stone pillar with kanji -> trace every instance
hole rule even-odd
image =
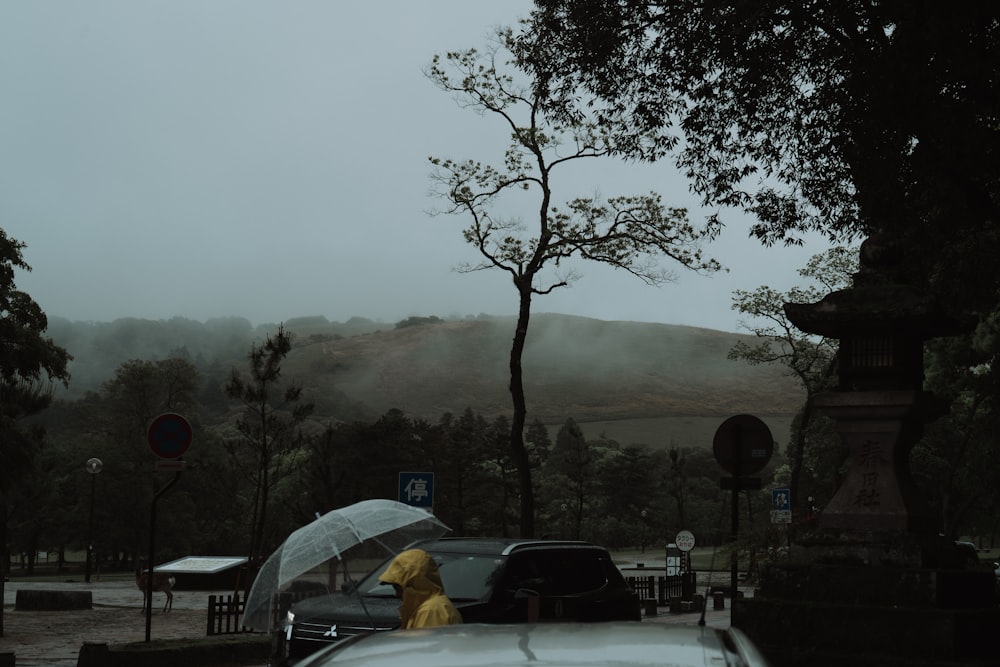
[[[803,331],[839,340],[837,390],[818,395],[814,404],[818,411],[833,419],[848,451],[848,469],[844,480],[818,520],[824,531],[864,534],[899,532],[915,536],[937,537],[938,525],[917,490],[910,473],[910,452],[923,433],[924,425],[945,414],[947,408],[923,387],[923,345],[930,338],[960,333],[964,327],[936,302],[902,280],[899,269],[906,260],[897,244],[884,236],[874,235],[862,244],[859,269],[850,288],[834,292],[813,304],[784,304],[788,319]]]

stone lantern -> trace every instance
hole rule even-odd
[[[947,314],[940,304],[906,283],[900,274],[905,261],[899,244],[877,233],[861,244],[860,267],[850,288],[837,291],[812,304],[785,304],[785,314],[800,330],[839,340],[838,368],[839,384],[837,390],[816,396],[815,407],[834,420],[849,454],[849,467],[845,479],[819,519],[821,529],[867,534],[894,531],[937,536],[938,524],[918,494],[910,473],[909,452],[922,435],[924,425],[947,413],[947,406],[923,388],[923,346],[929,338],[959,334],[968,328]]]
[[[813,406],[834,421],[849,455],[846,477],[815,523],[799,529],[789,540],[788,556],[763,567],[753,597],[733,601],[733,624],[748,634],[776,667],[796,665],[946,665],[996,662],[995,629],[1000,623],[993,571],[969,560],[956,545],[939,533],[939,523],[918,493],[910,473],[909,456],[926,424],[945,414],[947,406],[923,388],[923,346],[928,339],[961,333],[968,328],[947,314],[941,305],[912,286],[901,276],[905,259],[899,246],[877,233],[862,244],[859,269],[850,288],[834,292],[813,304],[785,304],[785,314],[800,330],[839,340],[838,389],[815,396]]]

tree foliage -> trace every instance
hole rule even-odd
[[[265,530],[270,492],[294,467],[297,453],[304,441],[300,426],[313,410],[313,403],[302,401],[302,387],[295,383],[287,383],[282,388],[281,363],[291,349],[292,343],[290,337],[280,325],[275,336],[267,336],[262,345],[253,344],[247,356],[247,375],[233,368],[225,388],[226,396],[242,405],[242,412],[233,423],[238,437],[228,439],[226,445],[232,457],[246,473],[253,487],[251,534],[249,556],[252,563],[257,564],[265,554]]]
[[[909,179],[932,180],[932,173],[944,177],[935,191],[954,189],[962,179],[985,195],[990,190],[987,173],[977,173],[972,164],[983,165],[984,148],[995,145],[996,94],[991,83],[996,71],[997,8],[986,2],[972,2],[949,8],[935,3],[790,2],[779,0],[752,3],[648,2],[637,0],[539,0],[519,53],[551,89],[585,89],[605,104],[601,117],[622,133],[631,122],[628,147],[643,139],[660,154],[684,141],[680,156],[698,190],[712,201],[738,205],[772,203],[776,208],[760,220],[776,223],[763,238],[780,239],[786,231],[808,228],[838,231],[856,226],[861,203],[885,210],[902,202]],[[859,183],[886,183],[888,202],[858,191]],[[739,187],[762,175],[773,183],[759,183],[756,195]],[[977,204],[989,210],[989,195]]]
[[[93,456],[100,458],[105,465],[101,475],[102,501],[113,507],[137,506],[146,508],[163,483],[154,472],[152,455],[147,444],[147,429],[155,417],[166,412],[176,412],[193,420],[197,413],[197,392],[200,378],[194,366],[187,360],[172,358],[156,361],[133,359],[119,365],[111,379],[105,382],[100,393],[92,397],[88,410],[80,413],[80,429],[86,436]],[[148,516],[142,511],[127,514],[124,521],[114,522],[115,531],[105,535],[104,548],[113,551],[122,551],[138,557],[148,543]],[[175,491],[171,501],[176,503],[181,496]],[[177,492],[187,493],[182,487]]]
[[[829,293],[847,287],[858,267],[857,250],[838,246],[813,256],[804,268],[798,270],[799,275],[810,282],[782,293],[765,285],[751,291],[735,290],[732,307],[746,317],[740,325],[758,338],[757,344],[738,341],[729,352],[729,358],[743,360],[751,364],[781,364],[796,379],[805,391],[806,401],[794,423],[789,443],[789,458],[791,469],[789,487],[793,507],[801,507],[800,481],[806,466],[807,447],[811,436],[815,449],[831,449],[830,445],[823,446],[825,429],[813,426],[813,399],[820,392],[832,389],[836,386],[836,370],[837,340],[805,334],[795,327],[785,314],[784,303],[815,303]],[[813,470],[816,477],[834,477],[834,470]],[[817,494],[816,486],[810,483],[810,493]],[[819,456],[828,463],[831,458]]]
[[[757,218],[750,231],[765,243],[797,242],[805,232],[819,231],[839,242],[880,229],[905,242],[912,282],[933,285],[950,306],[976,312],[991,311],[1000,277],[994,258],[1000,248],[998,221],[1000,122],[996,76],[1000,68],[1000,6],[985,0],[959,3],[766,0],[762,2],[707,3],[696,0],[649,2],[645,0],[539,0],[517,43],[517,55],[564,118],[572,118],[588,105],[615,137],[615,150],[652,160],[671,153],[707,206],[737,206]]]
[[[715,225],[699,230],[689,223],[684,209],[665,206],[658,194],[612,197],[605,202],[595,197],[577,197],[560,206],[554,200],[553,172],[573,162],[609,156],[613,150],[610,137],[595,120],[581,117],[559,121],[549,115],[545,88],[519,80],[509,62],[501,61],[501,53],[513,46],[513,34],[500,30],[496,47],[485,54],[473,49],[435,57],[426,74],[444,91],[454,94],[461,105],[499,120],[510,131],[511,141],[500,166],[469,160],[431,158],[438,194],[447,202],[442,212],[465,215],[470,221],[462,235],[480,252],[481,262],[464,266],[463,270],[499,269],[509,275],[518,294],[518,318],[510,354],[510,390],[513,406],[511,429],[511,455],[518,471],[521,508],[520,529],[523,536],[533,536],[535,512],[530,461],[524,441],[527,413],[521,362],[529,325],[532,298],[571,284],[577,276],[570,262],[574,259],[593,260],[630,273],[649,284],[663,284],[674,276],[662,263],[665,257],[688,269],[711,271],[719,268],[715,261],[702,258],[700,242],[717,234]],[[533,191],[537,197],[537,221],[527,226],[515,214],[505,218],[495,210],[510,201],[504,198],[519,191]]]
[[[15,280],[16,271],[31,271],[23,256],[24,244],[10,237],[0,228],[0,430],[2,434],[4,465],[0,471],[0,493],[4,492],[29,466],[34,449],[38,443],[37,434],[20,428],[18,423],[28,416],[38,413],[51,403],[54,382],[68,385],[70,377],[67,366],[72,357],[65,349],[57,345],[46,335],[48,320],[41,308],[28,294],[18,289]]]
[[[41,308],[27,293],[17,289],[14,276],[17,270],[30,271],[31,267],[25,262],[22,252],[26,245],[10,237],[0,228],[0,380],[5,388],[15,389],[25,384],[52,382],[69,383],[67,365],[72,356],[64,349],[54,344],[51,338],[46,335],[48,320]]]
[[[914,477],[928,499],[931,507],[940,517],[942,533],[955,540],[966,531],[970,534],[991,535],[999,526],[996,518],[1000,505],[1000,469],[996,444],[1000,428],[1000,400],[992,367],[999,351],[996,329],[986,324],[974,334],[932,341],[928,346],[926,380],[928,388],[950,405],[949,413],[926,428],[924,436],[913,449]]]
[[[568,518],[572,539],[581,539],[584,517],[592,514],[593,500],[595,496],[597,461],[600,454],[590,445],[579,427],[573,419],[569,418],[558,431],[555,444],[548,462],[550,473],[555,481],[552,490],[561,496],[560,509]]]
[[[0,452],[4,461],[0,473],[0,553],[7,554],[7,521],[18,485],[26,485],[28,480],[35,478],[32,469],[36,453],[41,446],[43,434],[40,429],[22,424],[24,419],[45,409],[52,401],[52,386],[54,382],[69,383],[67,365],[72,356],[64,349],[56,345],[46,334],[48,324],[47,317],[38,304],[26,293],[16,288],[15,271],[31,271],[23,256],[24,244],[8,236],[4,230],[0,228]],[[0,637],[3,633],[3,616],[0,612]],[[3,561],[0,565],[0,573],[7,571]],[[4,587],[0,581],[0,594]]]
[[[878,233],[898,244],[904,258],[894,279],[934,297],[948,315],[979,322],[974,334],[934,345],[927,361],[935,390],[955,402],[955,413],[932,428],[913,454],[922,480],[943,514],[943,527],[950,533],[967,523],[972,507],[994,502],[974,480],[968,464],[990,462],[977,445],[992,431],[992,401],[1000,382],[994,347],[974,345],[994,335],[1000,279],[1000,226],[1000,164],[996,159],[1000,145],[1000,5],[983,0],[951,4],[887,0],[838,2],[771,0],[732,3],[650,2],[643,0],[538,0],[517,41],[518,62],[534,74],[558,118],[573,118],[586,108],[615,138],[615,151],[646,160],[672,156],[706,206],[736,207],[755,217],[750,233],[765,243],[798,243],[807,232],[821,232],[836,243]],[[825,364],[819,348],[794,345],[797,335],[780,317],[767,336],[786,340],[777,354],[767,345],[734,351],[750,361],[781,360],[801,369],[810,387]],[[778,300],[809,302],[808,295],[762,291],[739,294],[738,308],[778,314]],[[793,485],[801,463],[792,461]],[[801,422],[799,439],[812,427]]]

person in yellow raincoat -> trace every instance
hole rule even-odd
[[[461,615],[445,593],[436,562],[428,553],[420,549],[409,549],[398,554],[380,578],[381,582],[392,585],[402,602],[400,609],[401,625],[402,629],[410,629],[432,627],[462,623]]]

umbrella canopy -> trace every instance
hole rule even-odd
[[[331,511],[290,534],[283,544],[268,557],[257,576],[246,599],[243,626],[259,630],[270,630],[274,616],[273,611],[274,596],[301,575],[333,558],[342,559],[348,549],[366,542],[374,542],[382,546],[388,553],[397,554],[415,540],[441,536],[450,529],[426,510],[386,499],[372,499]]]

